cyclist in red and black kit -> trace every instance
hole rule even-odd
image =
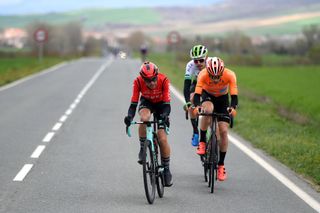
[[[141,121],[149,121],[153,112],[158,121],[159,120],[165,121],[161,124],[161,122],[158,127],[158,134],[161,156],[161,161],[164,168],[164,178],[165,186],[172,186],[172,176],[169,168],[170,160],[170,147],[167,140],[167,136],[165,130],[165,126],[169,126],[169,115],[171,110],[170,101],[169,79],[163,74],[158,72],[158,67],[154,63],[150,62],[144,62],[140,69],[140,75],[134,80],[133,85],[133,94],[131,98],[131,103],[128,111],[128,115],[124,119],[125,124],[129,126],[135,115],[136,109],[140,100],[140,103],[138,109]],[[146,125],[140,125],[139,129],[140,151],[138,157],[138,163],[142,163],[142,149],[144,142],[146,139]]]

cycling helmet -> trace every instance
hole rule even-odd
[[[206,66],[207,72],[208,72],[210,76],[215,77],[221,76],[224,70],[224,64],[223,60],[217,57],[209,57],[206,61]]]
[[[158,74],[158,68],[154,63],[147,61],[143,63],[140,69],[140,74],[142,78],[147,79],[151,79],[157,76]]]
[[[193,59],[205,58],[206,57],[208,53],[208,49],[205,46],[201,45],[195,45],[190,51],[190,57]]]

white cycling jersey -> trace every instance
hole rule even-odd
[[[185,79],[190,79],[192,82],[197,79],[197,77],[201,70],[200,71],[196,65],[193,60],[190,60],[187,64],[186,66]]]

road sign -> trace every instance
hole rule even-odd
[[[48,34],[47,30],[40,28],[38,29],[34,32],[34,37],[35,41],[41,43],[47,41],[48,37]]]
[[[167,39],[169,44],[176,44],[180,42],[181,38],[180,34],[176,31],[172,31],[168,33]]]

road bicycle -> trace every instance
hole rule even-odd
[[[157,188],[158,197],[162,198],[164,194],[164,173],[163,175],[164,168],[159,162],[159,158],[160,154],[159,149],[159,142],[157,134],[157,128],[158,124],[163,122],[160,120],[158,120],[154,117],[153,121],[136,122],[134,121],[130,123],[133,124],[146,125],[146,139],[144,143],[143,150],[142,165],[143,171],[143,175],[145,194],[149,204],[153,204],[155,197],[155,188]],[[126,128],[126,132],[129,137],[131,137],[130,127],[128,125]],[[165,129],[167,134],[169,133],[167,126]]]
[[[233,126],[233,117],[228,115],[229,114],[215,113],[216,112],[210,113],[204,113],[200,112],[199,115],[202,116],[210,116],[212,120],[211,121],[210,127],[207,132],[207,141],[205,154],[200,156],[200,159],[202,163],[204,170],[204,176],[205,182],[208,182],[208,187],[210,187],[210,192],[213,193],[214,191],[214,186],[216,180],[217,182],[217,173],[219,154],[219,146],[216,133],[217,131],[217,122],[218,124],[217,118],[219,117],[223,117],[227,116],[230,117],[230,128],[234,127]]]

